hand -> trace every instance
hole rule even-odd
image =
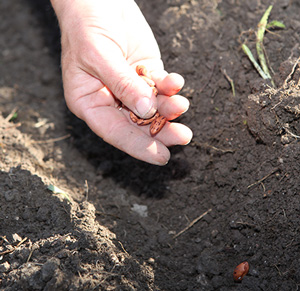
[[[158,46],[151,30],[135,2],[131,0],[52,0],[52,4],[59,20],[62,38],[62,70],[65,98],[69,109],[80,118],[84,120],[93,131],[107,142],[136,158],[156,165],[165,165],[171,156],[167,146],[189,144],[193,134],[189,128],[181,124],[168,122],[162,130],[152,138],[149,133],[149,126],[139,127],[130,120],[128,108],[142,118],[149,118],[159,109],[160,114],[171,120],[175,119],[188,109],[189,103],[187,99],[175,94],[183,88],[184,80],[180,75],[164,71]],[[159,92],[158,98],[154,95],[152,89],[135,73],[135,67],[139,64],[143,64],[150,72]],[[127,107],[119,110],[120,102]]]

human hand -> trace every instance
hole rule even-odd
[[[158,47],[151,30],[135,2],[131,0],[112,0],[108,1],[100,0],[51,0],[52,4],[59,20],[62,38],[62,70],[65,98],[69,109],[80,118],[84,120],[93,131],[107,142],[136,158],[153,164],[162,165],[166,164],[171,156],[167,146],[188,144],[192,137],[192,133],[190,129],[182,124],[168,122],[160,132],[153,137],[149,133],[149,126],[139,127],[129,119],[129,109],[142,118],[151,118],[157,110],[169,120],[175,119],[188,109],[189,103],[187,99],[179,95],[174,95],[183,88],[184,80],[180,75],[164,71]],[[135,72],[135,67],[139,64],[143,64],[149,70],[159,92],[158,98],[155,96],[152,90]],[[120,102],[127,107],[119,111]]]

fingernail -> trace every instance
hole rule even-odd
[[[141,99],[136,103],[136,110],[139,116],[139,117],[143,118],[148,116],[147,115],[153,110],[153,101],[152,103],[151,99],[145,97]]]

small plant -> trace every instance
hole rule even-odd
[[[52,184],[51,184],[49,185],[48,185],[47,189],[56,194],[60,194],[70,202],[71,202],[69,195],[67,193],[56,186]]]
[[[268,19],[270,14],[273,7],[273,5],[270,5],[267,10],[266,10],[259,23],[258,24],[258,28],[256,34],[256,50],[258,59],[260,64],[256,61],[253,55],[248,47],[245,43],[242,44],[242,48],[244,52],[248,57],[256,69],[263,79],[269,79],[274,87],[274,82],[272,78],[267,64],[265,52],[263,44],[263,41],[266,29],[275,28],[285,28],[284,24],[280,22],[275,20],[268,23]]]

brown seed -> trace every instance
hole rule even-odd
[[[137,123],[139,119],[131,110],[130,112],[130,116],[131,120],[135,123]]]
[[[141,76],[142,79],[151,87],[155,87],[155,82],[151,79],[145,76]]]
[[[139,119],[137,122],[137,124],[142,126],[143,125],[147,125],[151,123],[157,118],[159,117],[159,113],[157,112],[154,116],[148,119]]]
[[[152,87],[153,91],[153,92],[155,95],[156,97],[158,94],[158,89],[156,87]]]
[[[248,262],[243,262],[237,266],[234,271],[233,274],[234,281],[239,282],[241,282],[244,276],[248,273],[249,269],[249,265]]]
[[[152,136],[155,135],[160,132],[163,127],[165,124],[167,120],[166,117],[162,116],[160,116],[157,118],[151,123],[150,128],[150,133]]]
[[[142,125],[141,126],[150,124],[151,122],[150,129],[150,134],[153,135],[157,134],[163,127],[165,124],[167,120],[164,116],[160,116],[158,112],[152,117],[148,119],[144,119],[140,118],[132,112],[130,112],[130,117],[132,121],[138,125]],[[154,93],[156,97],[158,94],[158,90],[155,86],[155,82],[151,79],[151,77],[144,65],[139,65],[136,67],[136,71],[139,76],[144,79],[145,82],[153,89],[153,93]]]
[[[139,65],[136,67],[136,71],[139,76],[144,76],[149,78],[150,80],[151,78],[151,76],[148,72],[145,66],[141,65]]]

